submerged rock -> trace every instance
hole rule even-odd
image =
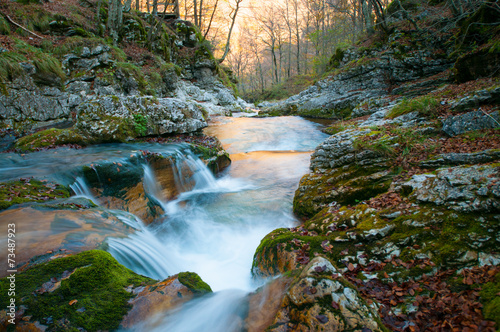
[[[103,244],[107,237],[125,237],[131,233],[131,227],[123,223],[117,215],[112,215],[105,209],[97,207],[91,202],[85,199],[73,199],[66,200],[60,200],[47,204],[24,205],[0,212],[0,224],[7,229],[7,224],[15,224],[17,245],[16,256],[16,269],[28,268],[33,262],[44,260],[43,255],[48,255],[49,260],[52,253],[78,253],[83,251],[97,248]],[[8,266],[6,259],[1,265],[1,277],[7,275]],[[1,249],[7,252],[7,240],[0,242]]]

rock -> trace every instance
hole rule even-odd
[[[137,97],[125,97],[107,96],[87,100],[76,108],[77,115],[76,128],[84,134],[99,141],[123,141],[130,137],[136,136],[157,135],[194,132],[208,126],[200,109],[194,105],[177,99],[169,98]],[[143,131],[136,125],[131,125],[141,119],[146,123],[142,125]]]
[[[122,328],[129,329],[142,322],[146,321],[157,314],[176,308],[192,299],[199,294],[199,290],[186,285],[182,282],[183,276],[187,273],[179,273],[181,274],[172,276],[162,281],[145,287],[141,287],[136,290],[130,290],[137,295],[128,302],[132,307],[122,321],[120,325]],[[197,279],[201,280],[196,274],[192,273]]]
[[[372,229],[368,231],[364,232],[363,236],[367,241],[373,240],[378,238],[382,238],[388,235],[391,231],[395,229],[395,225],[388,225],[384,227],[379,229]]]
[[[59,200],[44,207],[36,205],[24,205],[0,212],[0,224],[6,226],[10,223],[16,223],[16,237],[19,241],[17,245],[16,264],[20,267],[30,261],[33,257],[55,252],[77,253],[87,250],[94,249],[101,245],[107,237],[126,237],[132,230],[116,216],[109,213],[105,209],[97,207],[85,208],[85,202],[71,198],[67,200]],[[7,276],[7,261],[1,263],[1,276]],[[7,251],[7,242],[3,242],[0,249]],[[44,240],[40,241],[41,236]]]
[[[465,111],[474,108],[478,107],[485,104],[495,104],[500,102],[500,87],[495,87],[495,88],[479,90],[474,92],[473,94],[466,97],[462,98],[455,102],[451,104],[451,109],[458,112]]]
[[[500,112],[496,111],[490,114],[486,114],[480,111],[473,111],[468,113],[461,115],[454,116],[446,118],[443,122],[443,126],[442,130],[450,136],[455,136],[470,131],[480,130],[485,129],[496,128],[500,126]]]
[[[274,319],[280,308],[285,294],[289,288],[292,280],[291,278],[282,276],[268,283],[249,296],[249,306],[247,318],[245,320],[245,326],[248,332],[258,332],[263,331],[272,324]]]
[[[318,262],[309,263],[304,269],[300,277],[296,277],[285,296],[272,324],[268,327],[267,331],[289,331],[292,327],[296,331],[350,331],[364,328],[373,331],[382,331],[383,327],[378,322],[378,316],[367,306],[354,289],[346,285],[345,281],[342,277],[332,280],[329,272],[319,273],[314,277],[308,276],[310,271]]]
[[[138,275],[121,265],[107,252],[96,250],[92,250],[75,255],[60,258],[34,266],[27,270],[16,274],[16,282],[20,285],[26,285],[16,289],[16,293],[19,297],[16,301],[17,308],[25,308],[20,315],[29,320],[23,320],[27,326],[43,329],[43,325],[54,331],[83,329],[88,331],[107,330],[116,330],[124,316],[130,308],[128,301],[136,295],[126,291],[129,287],[133,289],[150,285],[156,283],[152,279]],[[50,292],[40,286],[49,283],[60,283],[60,287]],[[8,287],[9,280],[4,278],[0,280],[1,287]],[[58,312],[58,318],[53,317],[54,312]],[[100,320],[94,320],[98,315]]]
[[[361,137],[370,135],[372,131],[366,127],[361,129],[348,129],[329,137],[316,148],[311,158],[311,173],[304,176],[301,180],[294,198],[294,212],[300,216],[312,216],[326,206],[338,204],[352,204],[372,197],[388,189],[393,175],[388,171],[390,163],[389,158],[382,153],[375,150],[365,149],[359,150],[355,148],[354,142]]]
[[[465,212],[491,212],[500,210],[500,186],[497,182],[500,166],[492,165],[476,166],[466,167],[462,166],[443,169],[438,169],[435,176],[423,175],[414,177],[403,185],[403,187],[411,187],[413,190],[411,197],[422,203],[432,203],[438,205],[444,205],[455,210]]]
[[[500,159],[500,150],[485,150],[473,153],[449,153],[441,154],[431,159],[420,162],[419,166],[425,168],[435,168],[447,166],[453,166],[469,164],[469,165],[486,163],[498,160]]]

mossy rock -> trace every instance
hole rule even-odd
[[[75,144],[84,146],[88,144],[87,143],[82,135],[70,129],[60,129],[52,128],[29,135],[21,138],[15,143],[14,148],[24,152],[34,151],[34,150],[43,148],[52,147],[58,146],[66,144]]]
[[[388,190],[393,177],[397,174],[389,171],[384,171],[384,168],[390,168],[379,165],[362,167],[354,165],[349,167],[347,170],[342,168],[329,170],[322,174],[317,174],[313,173],[307,174],[302,178],[293,200],[293,212],[300,217],[312,217],[321,210],[324,206],[333,202],[343,205],[354,205],[359,202],[373,197]]]
[[[66,326],[64,330],[74,331],[78,328],[82,328],[88,331],[97,331],[117,329],[123,317],[131,307],[127,301],[135,295],[125,290],[129,285],[137,286],[153,284],[154,280],[137,274],[121,265],[107,252],[96,250],[92,250],[72,256],[56,259],[47,263],[43,263],[16,275],[16,302],[18,306],[23,305],[27,307],[25,316],[31,316],[31,321],[38,321],[54,330],[58,330],[62,324]],[[8,290],[10,282],[4,277],[0,282],[0,303],[5,309],[9,303]]]
[[[212,291],[211,287],[200,278],[198,274],[191,272],[180,272],[177,277],[180,283],[187,287],[188,288],[195,293],[200,294],[202,294],[211,293]]]
[[[46,201],[62,198],[66,198],[70,196],[70,190],[65,186],[57,184],[52,184],[33,179],[24,179],[20,180],[0,183],[0,210],[4,210],[14,205],[29,202],[48,202]]]
[[[116,162],[104,162],[83,167],[83,175],[90,186],[102,191],[101,195],[105,196],[120,197],[126,194],[127,190],[128,189],[135,186],[143,180],[144,170],[142,164],[135,159],[131,161],[122,163]]]

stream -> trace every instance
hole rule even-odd
[[[183,179],[187,176],[180,172],[175,182],[181,193],[172,201],[162,200],[154,173],[147,164],[143,165],[145,190],[160,201],[165,213],[147,227],[136,216],[120,211],[108,211],[134,230],[125,236],[108,238],[108,250],[119,262],[138,273],[160,280],[183,271],[195,272],[210,285],[214,293],[189,302],[177,310],[159,315],[134,327],[133,331],[239,331],[244,318],[246,295],[262,285],[264,281],[252,279],[251,270],[253,255],[262,238],[276,228],[295,226],[297,222],[292,213],[292,199],[300,179],[308,170],[310,156],[314,148],[328,136],[320,132],[320,125],[298,117],[258,118],[237,118],[217,117],[204,132],[219,138],[232,160],[231,166],[216,177],[193,155],[178,145],[144,144],[109,144],[78,150],[52,150],[24,155],[7,154],[0,161],[0,180],[32,176],[53,179],[69,184],[78,195],[93,198],[83,180],[70,170],[74,167],[102,160],[123,161],[138,151],[147,149],[153,152],[176,156],[189,166],[193,187],[184,191]]]

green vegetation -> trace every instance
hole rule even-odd
[[[8,23],[4,18],[3,16],[0,16],[0,34],[5,35],[9,35],[11,32],[10,27]]]
[[[136,133],[140,136],[145,136],[147,133],[147,119],[144,115],[140,114],[135,114],[133,115],[134,121],[134,128]]]
[[[425,95],[408,100],[409,99],[405,99],[394,107],[387,115],[387,118],[395,118],[401,115],[413,112],[419,112],[420,115],[427,116],[433,118],[437,113],[437,109],[439,106],[439,101],[434,97]]]
[[[211,293],[212,291],[209,285],[202,280],[196,273],[190,272],[182,272],[178,274],[178,279],[180,283],[181,283],[195,293],[200,294]]]
[[[52,200],[62,198],[66,198],[70,196],[70,192],[68,188],[58,184],[45,183],[34,179],[22,179],[20,180],[0,183],[0,210],[6,209],[14,205],[29,202],[45,202],[48,200]]]
[[[67,327],[63,330],[74,331],[79,327],[89,331],[110,330],[118,328],[119,324],[130,307],[128,300],[135,295],[124,290],[130,285],[138,286],[153,284],[154,280],[138,275],[121,265],[107,252],[96,250],[92,250],[68,257],[58,259],[35,266],[26,271],[16,275],[16,303],[28,307],[25,316],[32,316],[32,321],[37,320],[55,330],[61,330],[63,324]],[[8,292],[9,280],[3,277],[0,281],[0,304],[5,308],[9,302]],[[52,286],[51,290],[47,290],[48,284]],[[56,286],[60,280],[60,288]],[[55,283],[53,278],[58,279]]]
[[[11,81],[20,76],[24,72],[22,68],[19,63],[26,61],[25,57],[19,54],[12,52],[4,52],[0,54],[0,80],[2,85],[4,82]]]
[[[497,327],[500,326],[500,295],[499,297],[500,289],[500,273],[495,274],[495,282],[491,282],[484,284],[480,293],[480,299],[483,305],[483,313],[486,319],[496,321]]]

